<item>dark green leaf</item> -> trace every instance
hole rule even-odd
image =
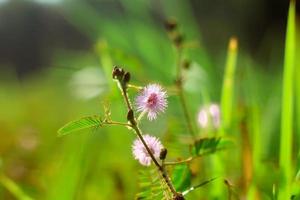
[[[204,138],[197,140],[196,141],[193,150],[193,154],[196,155],[201,155],[209,153],[213,153],[218,150],[224,149],[229,147],[232,146],[232,142],[229,140],[222,139],[219,137],[214,137],[210,138]]]
[[[177,191],[183,191],[190,187],[191,183],[191,172],[189,168],[186,164],[181,164],[183,165],[177,165],[173,170],[172,175],[172,179],[174,186]]]
[[[58,134],[59,136],[63,136],[68,134],[72,132],[84,129],[89,128],[100,126],[102,126],[103,121],[102,120],[100,116],[87,116],[89,117],[84,117],[78,120],[73,121],[68,123],[58,130]]]

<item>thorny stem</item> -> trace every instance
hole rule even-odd
[[[195,139],[195,134],[193,130],[191,119],[188,111],[186,102],[183,90],[183,82],[181,61],[182,49],[179,45],[179,47],[176,47],[177,53],[177,64],[176,81],[176,85],[178,90],[178,94],[180,99],[181,107],[182,105],[184,115],[185,117],[189,132],[194,139]]]
[[[139,127],[138,122],[133,115],[133,121],[130,122],[131,124],[132,129],[134,130],[138,137],[141,141],[155,165],[159,171],[165,182],[175,198],[180,196],[180,194],[176,192],[176,191],[173,185],[170,180],[169,176],[166,171],[164,167],[164,165],[160,165],[156,158],[154,156],[152,152],[145,141],[143,137],[141,129]],[[129,99],[128,96],[128,94],[126,90],[126,85],[124,85],[121,87],[121,91],[124,98],[124,100],[127,106],[128,111],[133,110]]]

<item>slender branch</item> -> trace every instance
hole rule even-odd
[[[119,125],[128,127],[132,128],[132,125],[128,123],[125,123],[113,121],[105,121],[107,122],[103,122],[103,124],[112,125]]]
[[[128,111],[133,109],[132,108],[129,98],[128,97],[128,95],[126,90],[126,86],[124,83],[121,88],[121,91],[125,101]]]
[[[182,105],[184,115],[188,128],[189,132],[194,139],[195,139],[195,134],[193,129],[191,119],[188,110],[184,94],[183,87],[182,67],[181,65],[182,49],[180,46],[179,46],[176,47],[177,53],[177,61],[176,66],[177,64],[176,81],[176,85],[178,90],[178,94],[180,99],[181,107]]]
[[[179,164],[188,163],[194,160],[204,156],[215,152],[220,151],[225,149],[225,146],[224,148],[220,148],[205,152],[205,153],[200,154],[196,156],[191,156],[185,159],[178,161],[173,161],[165,162],[164,165],[166,166],[175,165]]]
[[[195,138],[195,133],[194,133],[191,121],[190,115],[189,115],[187,107],[186,102],[183,91],[182,86],[180,86],[179,93],[179,95],[182,106],[184,114],[187,124],[190,134],[194,137],[192,138]]]
[[[212,178],[212,179],[204,181],[201,183],[195,186],[194,186],[183,192],[182,193],[183,197],[184,196],[190,192],[207,184],[215,180],[216,179],[218,178],[216,177],[217,178]]]
[[[165,162],[164,164],[165,166],[174,165],[186,163],[188,163],[195,159],[195,158],[199,158],[198,157],[194,157],[193,156],[189,157],[183,160],[177,161],[173,161]]]
[[[143,87],[131,84],[127,84],[127,87],[130,88],[134,89],[139,90],[143,89]]]

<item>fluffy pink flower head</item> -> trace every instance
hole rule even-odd
[[[140,112],[148,112],[147,116],[149,120],[153,120],[156,119],[157,115],[159,112],[163,112],[167,106],[167,95],[160,85],[156,84],[150,84],[148,85],[142,89],[141,93],[137,96],[136,100],[137,110]]]
[[[220,124],[220,109],[219,105],[215,104],[210,104],[212,105],[202,107],[199,112],[198,115],[198,125],[199,123],[200,127],[205,128],[209,127],[211,124],[215,129],[219,128]]]
[[[150,166],[152,160],[146,149],[141,141],[137,138],[134,142],[132,146],[133,155],[135,159],[139,161],[142,165],[146,166]],[[159,140],[159,139],[153,136],[148,135],[144,135],[143,137],[150,150],[153,154],[155,158],[159,158],[160,152],[163,147],[163,146]]]

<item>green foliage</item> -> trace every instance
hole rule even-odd
[[[294,199],[299,199],[299,189],[300,165],[292,166],[291,147],[299,152],[299,131],[292,131],[298,134],[298,139],[292,142],[291,135],[292,119],[290,113],[292,106],[291,99],[300,94],[300,70],[291,72],[294,52],[293,47],[296,43],[293,34],[294,0],[290,8],[285,56],[285,67],[282,106],[280,106],[282,72],[277,70],[281,65],[281,52],[277,52],[282,40],[275,41],[271,30],[263,38],[256,54],[247,55],[245,36],[241,35],[241,46],[238,57],[239,68],[237,64],[237,48],[228,48],[224,74],[222,68],[225,49],[209,55],[209,41],[202,41],[209,33],[209,28],[201,39],[201,27],[196,27],[188,1],[163,0],[160,5],[151,3],[151,1],[124,0],[106,4],[100,1],[95,6],[86,1],[69,1],[59,6],[62,16],[82,33],[90,38],[89,44],[99,41],[95,46],[96,53],[91,47],[84,50],[55,50],[53,58],[47,58],[54,64],[40,74],[18,82],[18,76],[11,70],[10,75],[1,80],[7,74],[4,69],[0,75],[0,137],[0,154],[3,161],[1,169],[8,179],[2,179],[0,190],[0,199],[30,199],[27,194],[38,199],[57,199],[61,200],[76,199],[132,199],[137,192],[136,182],[139,177],[140,191],[136,199],[173,199],[170,192],[156,170],[145,169],[142,174],[136,172],[135,163],[131,156],[130,146],[134,136],[126,134],[124,128],[114,127],[105,130],[106,134],[83,134],[58,141],[53,135],[65,120],[79,113],[89,116],[101,108],[100,102],[107,99],[113,104],[111,113],[116,120],[124,120],[124,109],[117,89],[111,80],[111,69],[116,64],[120,64],[133,73],[133,84],[144,85],[154,80],[166,86],[169,96],[169,105],[165,115],[155,122],[143,122],[142,128],[149,134],[157,134],[168,149],[168,159],[172,160],[185,155],[195,157],[200,157],[232,146],[232,141],[217,137],[198,139],[194,148],[189,149],[181,144],[191,140],[184,138],[185,128],[182,122],[181,109],[177,103],[173,86],[174,53],[164,31],[153,13],[164,13],[164,16],[173,16],[178,19],[178,24],[185,33],[185,40],[192,40],[192,47],[183,52],[183,58],[192,62],[191,68],[186,70],[185,86],[188,105],[192,117],[196,116],[197,109],[204,104],[220,100],[223,120],[220,135],[227,133],[239,133],[239,120],[237,116],[244,115],[248,129],[251,147],[252,165],[256,165],[255,170],[249,167],[251,183],[256,189],[248,200],[276,198],[281,191],[286,189],[280,185],[289,184],[292,180],[279,179],[279,173],[277,159],[280,153],[280,165],[284,176],[297,177],[293,184],[295,188],[290,194],[296,195]],[[237,196],[246,197],[247,190],[242,171],[243,155],[240,155],[241,143],[236,143],[232,155],[215,160],[203,158],[204,163],[200,168],[195,159],[191,161],[189,167],[202,177],[229,177],[233,186],[227,189],[222,180],[202,188],[207,181],[193,187],[188,188],[190,181],[190,172],[187,165],[168,166],[173,174],[172,180],[177,190],[201,187],[185,196],[187,200],[194,199],[228,199],[227,193],[233,199]],[[98,83],[83,77],[82,82],[89,90],[83,89],[82,97],[87,97],[87,93],[101,93],[101,97],[79,99],[72,94],[76,91],[67,87],[74,86],[74,72],[92,66],[101,68],[106,76],[93,74],[106,84],[104,90],[94,85]],[[105,124],[106,114],[104,117],[94,116],[86,117],[69,123],[59,130],[59,136],[67,135],[76,131],[96,128]],[[245,87],[244,79],[247,72],[244,66],[251,66],[251,79],[248,84],[253,87]],[[271,49],[263,66],[260,60],[254,60],[266,49]],[[282,107],[282,140],[279,139],[279,120]],[[297,93],[290,85],[296,80],[292,75],[297,73]],[[236,142],[243,139],[240,134],[231,135]],[[215,194],[219,182],[221,190],[220,195],[216,198]],[[298,98],[298,109],[296,117],[300,116],[300,98]],[[212,136],[203,130],[200,134]],[[299,63],[299,55],[294,58]],[[279,200],[289,199],[281,196]],[[219,35],[225,38],[221,30]],[[83,85],[75,84],[76,88]],[[280,151],[278,146],[281,141]]]
[[[98,127],[103,125],[103,121],[100,116],[96,116],[96,115],[94,116],[90,116],[84,117],[78,120],[73,121],[68,123],[58,130],[58,134],[59,136],[63,136],[71,133],[75,131],[76,131],[89,128]]]
[[[291,194],[291,182],[293,169],[292,164],[292,140],[293,128],[294,88],[294,79],[295,57],[295,46],[296,42],[295,37],[296,20],[295,7],[295,1],[291,1],[289,9],[287,26],[284,63],[283,84],[282,108],[281,119],[281,127],[280,150],[280,156],[279,161],[280,169],[282,174],[281,187],[279,187],[279,199],[289,199]]]
[[[14,181],[2,174],[0,174],[0,184],[6,188],[17,200],[34,200],[26,194],[19,186],[19,185],[14,182]]]
[[[228,129],[231,124],[232,116],[232,109],[234,101],[234,91],[235,83],[234,85],[235,79],[235,75],[237,58],[238,48],[238,42],[236,38],[231,38],[229,42],[227,55],[226,62],[225,71],[223,81],[222,91],[221,98],[221,102],[222,128]]]
[[[172,200],[172,194],[169,190],[167,186],[158,173],[156,169],[146,169],[139,172],[139,180],[140,192],[136,195],[136,199],[151,200]]]
[[[209,138],[202,138],[195,141],[195,144],[193,148],[193,154],[197,156],[203,155],[216,152],[216,151],[231,147],[233,145],[232,142],[232,141],[220,138],[221,137],[213,137]]]
[[[181,192],[188,189],[190,187],[191,183],[191,172],[187,164],[180,164],[175,166],[172,172],[172,181],[176,190]]]

